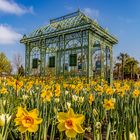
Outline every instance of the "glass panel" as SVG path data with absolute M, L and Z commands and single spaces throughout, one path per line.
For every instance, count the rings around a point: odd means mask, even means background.
M 77 49 L 75 50 L 66 51 L 65 53 L 65 57 L 64 70 L 65 75 L 69 74 L 70 75 L 80 75 L 85 74 L 87 70 L 86 67 L 87 69 L 87 63 L 86 56 L 85 52 L 83 56 L 82 57 L 81 49 Z M 84 73 L 83 72 L 84 70 Z
M 69 41 L 67 45 L 66 44 L 66 49 L 70 48 L 74 48 L 82 46 L 81 45 L 81 43 L 76 39 Z
M 101 73 L 101 49 L 98 47 L 94 47 L 92 51 L 92 65 L 93 69 L 94 77 L 95 78 L 99 77 Z
M 50 75 L 55 75 L 55 69 L 56 71 L 55 62 L 55 57 L 56 53 L 48 52 L 46 54 L 46 73 L 47 75 L 52 74 Z
M 32 61 L 32 68 L 34 69 L 38 68 L 38 58 L 34 58 Z
M 106 67 L 107 67 L 106 70 L 106 79 L 107 81 L 110 76 L 110 51 L 109 47 L 106 47 L 106 62 L 107 60 L 106 64 L 107 62 Z
M 40 60 L 39 62 L 40 58 L 40 49 L 38 47 L 34 47 L 31 51 L 30 59 L 31 61 L 30 60 L 31 71 L 31 75 L 39 75 L 40 73 L 40 62 L 39 64 Z
M 77 66 L 77 54 L 70 54 L 69 57 L 70 63 L 69 61 L 69 66 Z
M 55 56 L 51 56 L 50 58 L 49 56 L 49 67 L 55 67 Z

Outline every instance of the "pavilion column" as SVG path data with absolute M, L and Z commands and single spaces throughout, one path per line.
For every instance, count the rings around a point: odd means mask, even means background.
M 106 52 L 105 50 L 106 60 L 106 77 L 105 78 L 107 82 L 109 78 L 110 80 L 110 57 L 109 59 L 110 55 L 110 50 L 108 46 L 106 46 L 105 48 Z
M 59 75 L 61 62 L 60 55 L 60 36 L 58 36 L 59 40 L 58 45 L 57 43 L 58 47 L 57 45 L 58 49 L 56 47 L 56 59 L 55 57 L 56 61 L 55 59 L 56 65 L 56 75 Z
M 58 73 L 58 57 L 59 59 L 57 48 L 55 51 L 55 74 L 57 77 Z
M 92 67 L 92 60 L 91 62 L 92 56 L 92 37 L 93 37 L 91 33 L 91 31 L 89 31 L 88 34 L 88 46 L 87 50 L 88 48 L 87 53 L 87 73 L 88 83 L 90 78 L 93 74 Z
M 102 43 L 100 47 L 101 47 L 101 78 L 104 78 L 104 45 Z
M 82 76 L 83 74 L 83 67 L 84 69 L 83 64 L 83 31 L 81 31 L 81 58 L 82 70 Z
M 109 47 L 110 51 L 110 85 L 112 85 L 113 81 L 113 55 L 112 46 Z
M 25 50 L 25 76 L 29 76 L 30 74 L 30 46 L 29 42 L 24 45 L 26 45 Z
M 65 50 L 66 46 L 65 39 L 65 35 L 63 35 L 63 39 L 64 47 L 64 51 L 63 56 L 64 54 L 63 61 L 63 76 L 65 73 L 65 55 L 66 51 Z
M 45 71 L 46 59 L 46 53 L 45 44 L 45 40 L 41 40 L 43 41 L 40 41 L 40 75 L 43 76 L 45 75 Z
M 61 73 L 61 62 L 62 52 L 61 48 L 63 48 L 63 44 L 64 46 L 63 41 L 62 35 L 61 37 L 59 34 L 59 38 L 58 49 L 57 54 L 58 52 L 58 59 L 57 64 L 58 62 L 57 67 L 57 74 L 60 75 Z

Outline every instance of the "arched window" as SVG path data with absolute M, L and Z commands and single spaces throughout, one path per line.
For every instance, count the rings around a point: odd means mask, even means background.
M 31 65 L 33 69 L 38 69 L 40 58 L 40 49 L 38 47 L 34 47 L 31 52 L 31 64 L 29 65 Z
M 92 49 L 92 63 L 94 75 L 97 76 L 100 74 L 101 68 L 101 49 L 100 42 L 99 41 L 95 41 Z
M 32 59 L 36 58 L 40 59 L 40 49 L 38 47 L 34 47 L 31 52 L 31 55 Z
M 99 41 L 95 41 L 94 44 L 92 51 L 92 60 L 94 68 L 94 70 L 96 70 L 100 68 L 101 55 L 101 51 L 100 42 Z
M 66 49 L 70 48 L 74 48 L 82 46 L 81 45 L 80 41 L 79 41 L 76 39 L 69 41 L 66 46 Z
M 105 48 L 104 54 L 105 58 L 105 62 L 104 60 L 105 64 L 104 62 L 105 70 L 105 74 L 106 80 L 108 80 L 110 73 L 110 49 L 107 45 Z
M 53 43 L 49 44 L 48 48 L 55 49 L 57 48 L 57 43 Z

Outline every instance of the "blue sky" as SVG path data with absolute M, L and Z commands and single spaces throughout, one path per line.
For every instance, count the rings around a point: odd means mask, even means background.
M 23 34 L 28 34 L 39 27 L 48 24 L 50 19 L 58 17 L 75 11 L 79 8 L 89 16 L 92 18 L 97 20 L 100 25 L 104 28 L 108 28 L 109 32 L 114 35 L 118 38 L 119 42 L 118 44 L 114 46 L 114 57 L 118 55 L 121 52 L 125 52 L 134 57 L 140 61 L 140 34 L 139 36 L 140 30 L 140 0 L 0 0 L 0 52 L 4 52 L 11 61 L 13 60 L 13 55 L 18 53 L 22 55 L 24 61 L 24 53 L 25 49 L 24 45 L 20 44 L 19 41 Z

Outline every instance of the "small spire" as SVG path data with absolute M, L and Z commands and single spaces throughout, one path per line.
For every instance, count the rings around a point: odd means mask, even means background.
M 23 38 L 27 38 L 26 33 L 25 35 L 24 33 Z
M 78 8 L 77 13 L 80 14 L 81 12 L 80 8 Z
M 105 29 L 105 30 L 107 33 L 109 29 L 108 28 L 107 26 Z

